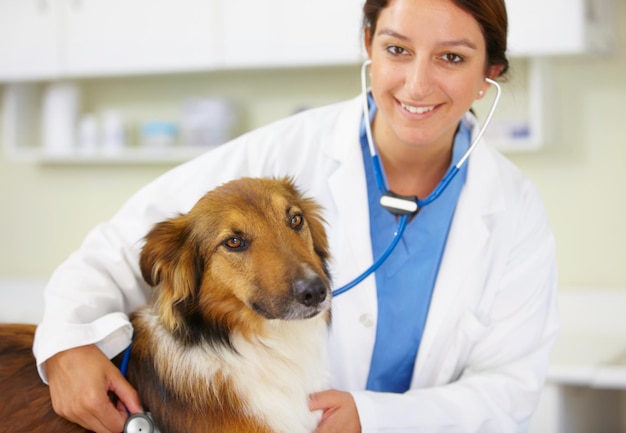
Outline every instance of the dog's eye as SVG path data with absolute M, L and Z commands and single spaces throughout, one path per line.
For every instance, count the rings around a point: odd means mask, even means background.
M 235 237 L 237 236 L 226 239 L 223 243 L 224 246 L 232 250 L 241 250 L 247 248 L 248 245 L 246 241 L 241 237 Z
M 303 224 L 304 220 L 304 219 L 301 213 L 296 213 L 291 216 L 290 221 L 291 227 L 296 230 L 301 228 Z

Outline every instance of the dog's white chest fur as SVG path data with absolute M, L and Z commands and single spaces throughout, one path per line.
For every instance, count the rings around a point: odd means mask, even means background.
M 321 418 L 321 411 L 311 412 L 308 407 L 308 398 L 310 394 L 328 389 L 328 375 L 326 345 L 328 325 L 323 314 L 312 319 L 288 321 L 268 320 L 265 336 L 250 341 L 239 335 L 231 336 L 231 341 L 235 350 L 224 348 L 217 349 L 206 344 L 191 348 L 182 346 L 158 325 L 153 315 L 149 320 L 156 329 L 155 335 L 157 342 L 156 365 L 161 377 L 177 384 L 196 383 L 205 383 L 207 392 L 217 392 L 213 387 L 214 379 L 219 376 L 230 381 L 238 398 L 245 404 L 244 411 L 255 418 L 263 420 L 274 433 L 309 433 L 315 430 Z M 191 395 L 190 399 L 197 400 L 203 396 Z
M 252 344 L 242 339 L 234 342 L 234 346 L 242 356 L 232 357 L 229 368 L 237 379 L 237 385 L 243 395 L 247 396 L 251 411 L 264 418 L 275 432 L 311 432 L 315 430 L 321 418 L 321 412 L 311 413 L 308 407 L 308 396 L 313 393 L 328 389 L 327 365 L 325 347 L 327 335 L 327 324 L 323 318 L 302 321 L 273 321 L 269 323 L 270 336 Z

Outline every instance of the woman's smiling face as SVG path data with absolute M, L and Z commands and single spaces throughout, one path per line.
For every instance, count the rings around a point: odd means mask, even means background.
M 497 77 L 500 66 L 487 67 L 485 41 L 480 27 L 474 17 L 458 7 L 450 0 L 391 0 L 386 8 L 381 11 L 373 38 L 366 31 L 367 51 L 372 62 L 370 71 L 373 97 L 380 108 L 374 124 L 374 133 L 380 148 L 392 143 L 401 143 L 414 147 L 433 145 L 440 149 L 450 148 L 460 119 L 489 86 L 485 81 L 485 76 Z

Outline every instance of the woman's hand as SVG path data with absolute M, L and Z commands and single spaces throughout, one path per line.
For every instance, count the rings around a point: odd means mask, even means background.
M 56 413 L 69 420 L 97 433 L 117 433 L 122 432 L 128 415 L 126 408 L 132 413 L 143 412 L 137 392 L 125 379 L 117 367 L 94 345 L 88 345 L 61 352 L 51 358 L 45 363 L 47 370 L 52 405 Z M 108 392 L 114 393 L 120 399 L 116 408 L 111 401 Z
M 309 407 L 310 411 L 319 410 L 323 411 L 322 419 L 316 431 L 318 433 L 361 433 L 361 428 L 360 421 L 354 399 L 350 393 L 333 390 L 328 390 L 311 395 L 309 401 Z

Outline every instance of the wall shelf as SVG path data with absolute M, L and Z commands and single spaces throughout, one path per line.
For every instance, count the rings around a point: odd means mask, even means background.
M 107 164 L 125 165 L 148 164 L 178 164 L 189 160 L 209 150 L 208 148 L 174 147 L 167 149 L 162 149 L 128 148 L 114 153 L 101 151 L 87 152 L 75 152 L 64 154 L 51 154 L 40 151 L 33 151 L 19 152 L 14 155 L 14 160 L 18 160 L 35 162 L 46 165 L 103 165 Z
M 195 157 L 211 147 L 187 146 L 180 144 L 165 148 L 150 148 L 137 145 L 132 139 L 128 146 L 114 152 L 100 147 L 88 152 L 80 149 L 72 148 L 59 152 L 50 152 L 44 145 L 41 127 L 42 97 L 46 83 L 10 83 L 4 87 L 3 102 L 3 147 L 8 158 L 15 161 L 28 162 L 50 165 L 84 164 L 88 165 L 109 164 L 129 165 L 136 164 L 179 164 Z M 551 59 L 545 57 L 512 59 L 514 81 L 503 84 L 503 98 L 492 123 L 486 131 L 485 138 L 491 146 L 508 153 L 540 151 L 549 140 L 552 115 L 551 96 L 552 80 Z M 479 119 L 483 119 L 492 99 L 490 94 L 475 105 Z M 173 106 L 180 103 L 173 100 L 168 103 Z M 164 77 L 167 83 L 173 79 Z
M 137 144 L 136 135 L 128 132 L 126 147 L 109 149 L 105 147 L 96 147 L 92 149 L 85 149 L 72 145 L 62 149 L 48 149 L 45 145 L 45 129 L 41 127 L 42 119 L 42 95 L 45 83 L 28 82 L 7 84 L 3 87 L 2 102 L 2 149 L 8 159 L 12 161 L 50 165 L 110 165 L 167 164 L 176 165 L 189 160 L 205 152 L 215 146 L 203 145 L 189 145 L 178 142 L 168 145 L 151 147 Z M 176 102 L 172 101 L 172 107 Z

